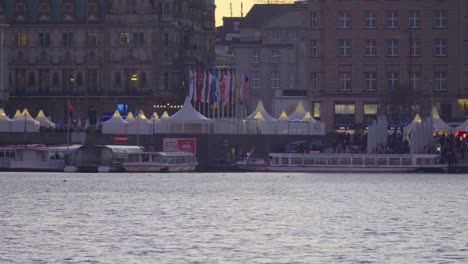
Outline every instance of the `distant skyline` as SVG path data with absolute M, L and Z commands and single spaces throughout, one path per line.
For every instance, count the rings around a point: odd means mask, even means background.
M 241 1 L 243 4 L 243 12 L 244 16 L 246 15 L 253 5 L 254 4 L 254 0 L 215 0 L 216 6 L 217 6 L 216 11 L 216 26 L 221 26 L 222 24 L 222 18 L 225 17 L 229 17 L 231 16 L 230 7 L 230 3 L 232 3 L 232 8 L 233 10 L 232 15 L 235 17 L 240 17 L 241 15 Z

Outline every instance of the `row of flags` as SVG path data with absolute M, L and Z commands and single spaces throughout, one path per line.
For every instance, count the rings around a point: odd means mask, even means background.
M 225 106 L 230 103 L 247 104 L 248 76 L 242 73 L 242 74 L 229 70 L 222 70 L 218 69 L 213 71 L 213 72 L 201 70 L 197 72 L 195 69 L 189 69 L 189 99 L 195 103 L 209 103 L 213 108 L 217 108 L 221 106 Z

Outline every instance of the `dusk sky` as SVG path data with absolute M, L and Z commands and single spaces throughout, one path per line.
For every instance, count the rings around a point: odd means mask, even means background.
M 230 15 L 230 3 L 232 3 L 233 11 L 233 16 L 236 17 L 240 16 L 241 12 L 241 1 L 244 5 L 244 16 L 245 16 L 252 6 L 254 2 L 254 0 L 216 0 L 217 9 L 216 10 L 216 25 L 218 26 L 222 25 L 222 17 L 226 17 L 225 16 L 229 17 Z

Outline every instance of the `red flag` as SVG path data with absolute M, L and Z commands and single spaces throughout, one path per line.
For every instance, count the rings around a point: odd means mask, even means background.
M 67 106 L 68 112 L 73 113 L 74 111 L 74 109 L 72 105 L 70 100 L 68 100 L 68 105 Z
M 224 106 L 226 103 L 226 80 L 225 76 L 226 78 L 224 71 L 221 72 L 221 77 L 222 87 L 221 85 L 222 91 L 221 89 L 222 93 L 222 98 L 221 102 L 223 103 Z
M 197 94 L 198 102 L 201 102 L 202 96 L 202 91 L 204 84 L 203 77 L 203 73 L 201 70 L 198 74 L 198 87 Z

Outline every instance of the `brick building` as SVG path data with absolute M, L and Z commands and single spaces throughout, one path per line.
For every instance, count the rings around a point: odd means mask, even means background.
M 406 87 L 419 90 L 432 99 L 433 103 L 437 106 L 442 117 L 446 122 L 465 120 L 468 113 L 466 108 L 458 104 L 458 100 L 468 96 L 468 65 L 468 43 L 465 39 L 468 25 L 467 1 L 455 0 L 327 0 L 310 0 L 308 13 L 310 30 L 309 38 L 310 86 L 314 115 L 326 123 L 327 131 L 345 129 L 361 128 L 370 122 L 377 113 L 377 106 L 380 100 L 399 87 Z

